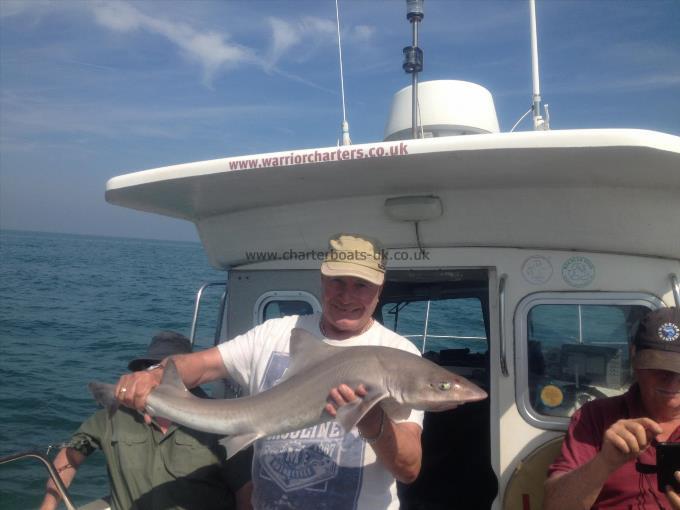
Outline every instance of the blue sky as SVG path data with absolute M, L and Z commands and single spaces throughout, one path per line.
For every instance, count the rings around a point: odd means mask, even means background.
M 0 0 L 0 228 L 181 240 L 197 240 L 192 224 L 111 206 L 104 201 L 105 182 L 111 177 L 126 172 L 192 161 L 299 148 L 335 146 L 339 136 L 340 108 L 334 1 L 230 0 L 85 1 Z M 651 129 L 680 135 L 680 0 L 537 0 L 542 95 L 550 107 L 553 129 L 624 127 Z M 479 83 L 492 91 L 502 131 L 508 131 L 531 104 L 531 86 L 528 0 L 427 0 L 419 41 L 426 57 L 422 80 L 457 79 Z M 354 144 L 381 140 L 392 94 L 411 82 L 401 69 L 403 47 L 411 42 L 403 0 L 340 0 L 348 118 Z M 527 120 L 518 129 L 530 129 Z

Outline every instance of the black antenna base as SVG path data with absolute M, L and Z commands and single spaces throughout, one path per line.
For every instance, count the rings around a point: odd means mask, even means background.
M 404 59 L 403 68 L 405 72 L 409 74 L 422 72 L 423 68 L 423 52 L 421 48 L 412 46 L 408 46 L 403 49 Z

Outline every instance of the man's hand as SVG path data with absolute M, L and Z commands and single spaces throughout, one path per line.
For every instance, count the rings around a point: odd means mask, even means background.
M 163 370 L 161 367 L 150 371 L 141 371 L 123 375 L 116 384 L 115 393 L 116 399 L 123 405 L 136 409 L 141 412 L 144 410 L 146 400 L 149 394 L 155 387 L 159 385 L 162 378 Z
M 680 510 L 680 495 L 676 492 L 669 486 L 667 486 L 666 491 L 666 495 L 669 502 L 674 510 Z M 680 483 L 680 471 L 676 471 L 674 474 L 676 480 Z
M 362 398 L 366 396 L 368 392 L 362 383 L 354 390 L 345 384 L 341 385 L 331 390 L 329 394 L 329 402 L 324 409 L 333 417 L 336 416 L 338 408 L 351 402 L 358 398 Z M 380 406 L 374 406 L 360 421 L 357 426 L 362 436 L 371 438 L 377 437 L 380 433 L 383 410 Z
M 662 432 L 660 425 L 649 418 L 638 418 L 634 419 L 623 419 L 616 422 L 607 429 L 604 434 L 602 448 L 599 454 L 609 471 L 613 472 L 627 462 L 636 458 L 649 447 L 653 438 Z
M 345 384 L 342 384 L 336 388 L 331 389 L 329 396 L 329 402 L 324 409 L 333 417 L 335 417 L 337 413 L 337 409 L 342 406 L 353 401 L 357 398 L 362 398 L 366 396 L 367 391 L 362 383 L 354 390 Z

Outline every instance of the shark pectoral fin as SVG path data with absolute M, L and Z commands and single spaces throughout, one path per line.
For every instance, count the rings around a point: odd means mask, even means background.
M 227 449 L 227 460 L 243 449 L 245 449 L 262 436 L 261 434 L 257 433 L 250 433 L 252 434 L 234 435 L 225 437 L 218 442 Z
M 399 403 L 392 398 L 387 398 L 379 402 L 381 406 L 390 419 L 394 421 L 403 421 L 409 418 L 411 412 L 411 408 Z
M 387 398 L 388 394 L 384 392 L 379 392 L 369 392 L 364 398 L 358 398 L 353 401 L 341 406 L 337 409 L 336 420 L 340 423 L 344 430 L 348 432 L 377 404 L 382 400 Z

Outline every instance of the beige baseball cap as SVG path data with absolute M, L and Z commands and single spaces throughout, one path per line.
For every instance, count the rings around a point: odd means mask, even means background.
M 330 248 L 321 267 L 321 273 L 327 277 L 342 276 L 351 276 L 365 280 L 376 285 L 383 285 L 385 273 L 385 253 L 378 241 L 353 234 L 338 234 L 329 240 Z

